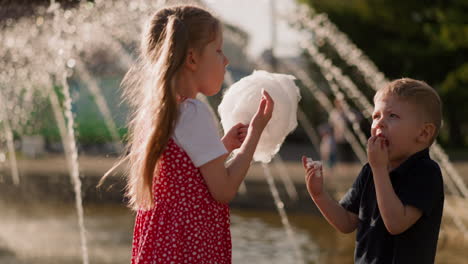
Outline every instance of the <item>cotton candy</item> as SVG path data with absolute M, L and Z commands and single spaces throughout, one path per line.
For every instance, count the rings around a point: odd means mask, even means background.
M 310 168 L 315 167 L 319 169 L 316 172 L 316 177 L 320 177 L 322 176 L 321 172 L 322 168 L 322 162 L 318 161 L 315 161 L 311 158 L 307 158 L 306 160 L 306 164 L 307 168 Z
M 262 95 L 261 93 L 262 89 L 268 92 L 274 101 L 274 109 L 271 119 L 265 128 L 256 149 L 253 157 L 254 161 L 269 163 L 273 157 L 279 150 L 286 136 L 294 130 L 297 126 L 297 111 L 298 103 L 301 98 L 299 88 L 294 84 L 295 77 L 291 75 L 280 74 L 263 71 L 255 71 L 250 75 L 245 77 L 240 80 L 227 89 L 218 108 L 219 113 L 224 131 L 228 131 L 233 126 L 238 123 L 248 124 L 256 112 L 258 108 Z

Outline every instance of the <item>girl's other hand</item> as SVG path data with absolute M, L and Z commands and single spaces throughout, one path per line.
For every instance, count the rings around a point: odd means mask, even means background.
M 262 90 L 262 96 L 260 104 L 258 109 L 251 122 L 251 127 L 254 129 L 261 131 L 265 128 L 272 116 L 273 111 L 274 107 L 274 102 L 270 95 L 264 90 Z
M 308 164 L 307 157 L 303 156 L 302 157 L 302 163 L 304 168 L 306 172 L 305 177 L 307 188 L 311 196 L 316 197 L 320 196 L 322 194 L 323 190 L 323 176 L 322 178 L 323 173 L 322 166 L 321 166 L 316 163 Z
M 234 126 L 226 133 L 222 139 L 222 141 L 229 153 L 238 148 L 241 146 L 245 139 L 247 134 L 248 126 L 241 123 L 239 123 Z

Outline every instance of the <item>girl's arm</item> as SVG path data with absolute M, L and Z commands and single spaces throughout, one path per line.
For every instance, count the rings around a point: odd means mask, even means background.
M 303 155 L 302 160 L 303 166 L 306 171 L 306 182 L 308 191 L 311 197 L 323 215 L 334 228 L 343 233 L 351 233 L 356 229 L 359 221 L 357 215 L 344 209 L 340 204 L 330 197 L 323 187 L 323 171 L 317 172 L 323 168 L 315 166 L 307 166 L 307 160 Z
M 262 133 L 269 120 L 271 119 L 274 103 L 272 99 L 268 93 L 264 91 L 259 107 L 249 126 L 247 135 L 238 152 L 226 169 L 225 162 L 228 155 L 223 155 L 201 166 L 200 169 L 210 192 L 214 199 L 223 203 L 227 203 L 232 200 L 235 196 L 241 183 L 245 177 L 250 165 L 254 153 Z

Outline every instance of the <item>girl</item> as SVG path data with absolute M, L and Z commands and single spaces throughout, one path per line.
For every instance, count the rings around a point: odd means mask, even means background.
M 264 91 L 258 110 L 249 125 L 237 124 L 220 140 L 216 126 L 207 106 L 195 98 L 198 92 L 208 96 L 219 93 L 228 61 L 221 50 L 223 41 L 220 22 L 205 10 L 192 6 L 175 6 L 160 10 L 153 15 L 142 43 L 141 66 L 128 72 L 123 82 L 127 97 L 135 110 L 129 132 L 129 165 L 127 192 L 130 206 L 137 211 L 133 240 L 132 263 L 231 263 L 231 246 L 228 202 L 234 197 L 248 169 L 261 134 L 272 115 L 273 102 L 270 96 Z M 226 168 L 225 161 L 231 151 L 240 147 L 240 151 Z M 148 72 L 144 77 L 138 77 L 142 72 Z

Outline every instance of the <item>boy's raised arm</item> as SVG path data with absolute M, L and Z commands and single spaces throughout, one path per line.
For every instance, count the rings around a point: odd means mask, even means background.
M 308 191 L 311 197 L 323 215 L 332 226 L 339 231 L 343 233 L 351 233 L 356 229 L 359 221 L 357 215 L 344 209 L 340 204 L 329 196 L 328 193 L 323 190 L 323 175 L 321 166 L 308 165 L 307 162 L 306 157 L 302 157 L 302 161 L 304 168 L 306 171 L 306 182 Z
M 400 234 L 405 231 L 415 223 L 422 215 L 422 211 L 412 206 L 403 204 L 396 194 L 391 183 L 386 161 L 388 160 L 381 146 L 383 146 L 381 137 L 372 136 L 368 142 L 368 151 L 369 163 L 372 169 L 373 174 L 377 200 L 379 210 L 386 228 L 392 235 Z
M 422 215 L 422 211 L 412 206 L 403 204 L 394 191 L 390 179 L 387 169 L 373 169 L 374 181 L 378 206 L 384 223 L 389 233 L 396 235 L 405 231 L 415 223 Z

